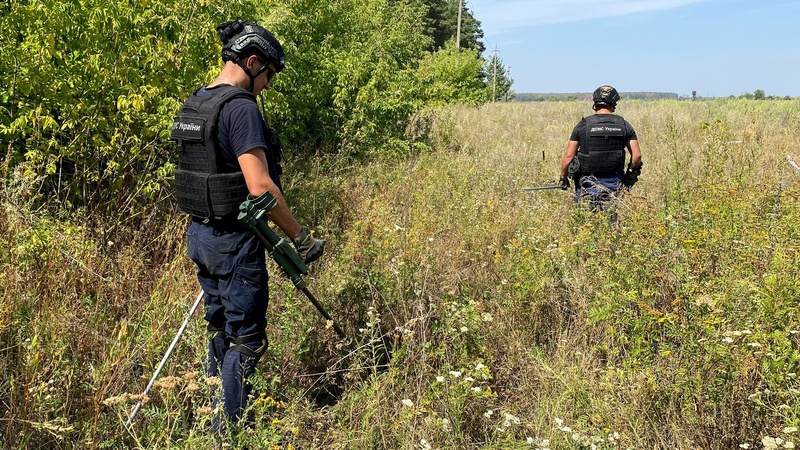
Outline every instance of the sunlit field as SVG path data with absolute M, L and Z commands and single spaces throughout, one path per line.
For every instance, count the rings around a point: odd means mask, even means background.
M 2 187 L 0 217 L 0 448 L 109 448 L 207 448 L 350 449 L 687 449 L 794 448 L 800 421 L 800 320 L 800 172 L 786 156 L 800 160 L 800 100 L 624 101 L 617 110 L 637 131 L 645 164 L 638 185 L 617 199 L 618 224 L 571 203 L 571 195 L 560 190 L 525 192 L 522 187 L 553 184 L 572 127 L 592 110 L 587 102 L 492 103 L 479 107 L 456 107 L 419 114 L 408 128 L 412 155 L 353 166 L 343 158 L 324 156 L 305 164 L 290 155 L 284 182 L 294 213 L 330 243 L 307 279 L 309 287 L 350 336 L 354 347 L 348 348 L 302 295 L 270 265 L 269 351 L 259 363 L 251 412 L 255 424 L 220 440 L 208 431 L 219 381 L 202 375 L 206 333 L 201 313 L 196 314 L 148 397 L 141 394 L 200 290 L 183 244 L 187 218 L 156 208 L 142 213 L 141 227 L 127 230 L 87 217 L 60 217 L 32 207 L 13 175 Z M 146 403 L 129 430 L 123 426 L 136 401 Z

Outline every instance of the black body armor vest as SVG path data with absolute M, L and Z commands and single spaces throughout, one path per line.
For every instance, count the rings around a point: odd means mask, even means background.
M 235 98 L 247 98 L 256 103 L 255 95 L 239 87 L 223 85 L 213 90 L 214 94 L 207 96 L 197 96 L 195 92 L 184 104 L 174 120 L 171 135 L 172 140 L 177 142 L 179 153 L 179 161 L 175 176 L 176 197 L 181 210 L 195 217 L 218 219 L 237 215 L 239 206 L 246 198 L 249 192 L 241 170 L 233 172 L 226 168 L 221 158 L 217 134 L 220 112 L 226 103 Z M 270 177 L 281 190 L 280 177 L 282 171 L 280 166 L 281 150 L 277 134 L 273 129 L 264 124 L 264 136 L 268 148 L 265 149 Z
M 586 139 L 582 144 L 577 155 L 580 165 L 581 175 L 610 176 L 624 172 L 626 146 L 627 146 L 625 122 L 622 117 L 611 114 L 596 114 L 585 118 L 586 124 Z

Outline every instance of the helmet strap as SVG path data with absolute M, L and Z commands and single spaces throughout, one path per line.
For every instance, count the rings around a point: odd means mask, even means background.
M 240 57 L 236 62 L 243 70 L 249 78 L 250 82 L 247 90 L 252 93 L 254 92 L 254 82 L 255 78 L 259 76 L 262 73 L 267 70 L 269 64 L 265 64 L 253 75 L 245 63 L 243 63 Z

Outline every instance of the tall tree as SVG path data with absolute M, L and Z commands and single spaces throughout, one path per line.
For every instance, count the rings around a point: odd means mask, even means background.
M 495 52 L 487 62 L 485 67 L 486 79 L 486 86 L 489 93 L 489 97 L 495 101 L 504 100 L 509 100 L 513 95 L 511 88 L 513 81 L 507 69 L 499 58 Z
M 458 18 L 459 0 L 422 0 L 428 7 L 426 22 L 427 34 L 434 40 L 430 50 L 435 50 L 443 48 L 449 40 L 455 37 L 458 27 Z M 484 35 L 480 22 L 475 18 L 467 6 L 463 5 L 461 15 L 461 29 L 460 48 L 474 49 L 481 53 L 486 49 L 482 41 Z

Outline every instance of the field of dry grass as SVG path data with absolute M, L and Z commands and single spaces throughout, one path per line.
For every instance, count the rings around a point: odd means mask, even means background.
M 575 206 L 564 191 L 524 192 L 522 187 L 553 182 L 572 126 L 591 109 L 586 102 L 499 103 L 442 110 L 422 116 L 411 132 L 419 138 L 414 156 L 351 167 L 330 157 L 301 168 L 297 160 L 287 168 L 287 196 L 297 215 L 331 243 L 308 279 L 310 288 L 361 346 L 353 354 L 342 348 L 308 301 L 271 267 L 270 348 L 253 380 L 260 395 L 252 404 L 258 427 L 229 438 L 230 448 L 419 449 L 435 448 L 644 449 L 792 448 L 800 416 L 800 326 L 797 309 L 800 284 L 800 172 L 788 163 L 787 154 L 800 161 L 800 101 L 699 101 L 621 102 L 618 112 L 635 125 L 645 162 L 639 184 L 618 201 L 619 226 Z M 185 218 L 154 211 L 138 230 L 116 230 L 108 224 L 59 217 L 29 208 L 11 178 L 2 191 L 0 265 L 0 448 L 210 448 L 208 397 L 217 384 L 201 375 L 205 333 L 201 317 L 195 317 L 133 428 L 125 431 L 123 423 L 178 328 L 199 289 L 182 243 Z

